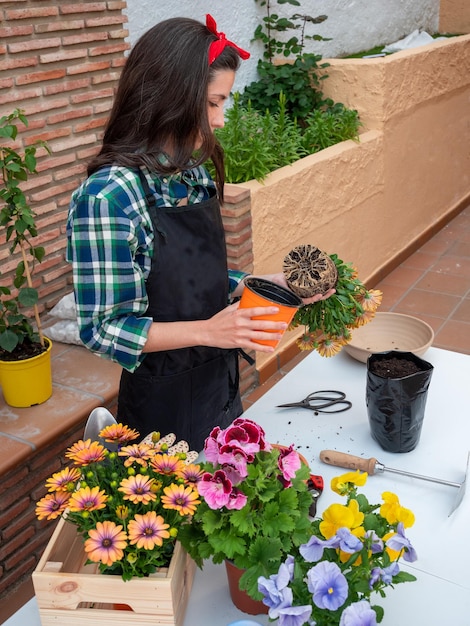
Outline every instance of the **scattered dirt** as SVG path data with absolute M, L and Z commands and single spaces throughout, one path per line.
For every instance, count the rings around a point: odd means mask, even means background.
M 394 357 L 392 357 L 387 359 L 379 360 L 372 362 L 369 367 L 370 371 L 375 374 L 385 378 L 401 378 L 421 371 L 420 367 L 415 362 Z

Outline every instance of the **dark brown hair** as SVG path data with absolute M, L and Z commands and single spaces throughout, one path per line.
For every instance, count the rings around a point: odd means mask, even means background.
M 143 165 L 161 174 L 167 174 L 187 169 L 189 164 L 199 165 L 210 158 L 214 163 L 219 194 L 222 199 L 224 178 L 223 163 L 223 151 L 209 125 L 207 113 L 207 98 L 208 86 L 215 73 L 220 70 L 237 70 L 240 62 L 237 52 L 228 45 L 210 67 L 208 63 L 208 48 L 216 38 L 203 23 L 187 18 L 172 18 L 159 23 L 144 34 L 133 47 L 122 72 L 115 99 L 105 131 L 100 152 L 88 165 L 88 176 L 104 165 L 114 164 L 134 168 Z M 160 157 L 169 144 L 173 148 L 168 163 L 162 165 Z M 199 140 L 201 144 L 194 163 L 194 147 Z

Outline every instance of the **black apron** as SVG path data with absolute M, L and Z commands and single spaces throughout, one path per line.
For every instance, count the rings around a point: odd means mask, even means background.
M 118 402 L 118 420 L 139 431 L 142 437 L 153 431 L 159 431 L 162 436 L 170 432 L 175 433 L 178 439 L 186 440 L 194 450 L 202 450 L 205 439 L 215 426 L 225 427 L 243 412 L 239 391 L 238 351 L 201 346 L 149 353 L 134 373 L 122 370 Z M 144 190 L 155 237 L 151 270 L 146 282 L 149 304 L 146 315 L 158 322 L 184 321 L 208 319 L 228 305 L 228 280 L 225 238 L 218 200 L 215 195 L 203 203 L 174 207 L 159 207 L 143 173 L 139 170 L 139 176 Z

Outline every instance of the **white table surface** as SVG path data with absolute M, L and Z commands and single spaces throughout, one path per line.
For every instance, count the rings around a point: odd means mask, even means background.
M 374 457 L 387 466 L 457 482 L 464 480 L 468 452 L 470 448 L 470 356 L 430 347 L 424 358 L 434 365 L 420 442 L 414 451 L 404 454 L 384 452 L 370 435 L 365 402 L 366 366 L 343 353 L 331 358 L 324 358 L 313 352 L 255 403 L 244 415 L 263 426 L 269 441 L 295 445 L 309 462 L 312 473 L 321 474 L 325 481 L 325 490 L 318 503 L 320 512 L 339 498 L 328 489 L 331 478 L 346 471 L 323 464 L 319 459 L 321 449 L 335 449 L 367 458 Z M 382 626 L 470 626 L 470 496 L 465 495 L 458 509 L 448 516 L 457 495 L 456 488 L 385 472 L 368 478 L 364 491 L 371 502 L 381 502 L 382 491 L 392 491 L 398 495 L 403 506 L 412 509 L 416 517 L 415 525 L 406 532 L 418 554 L 418 561 L 405 567 L 417 576 L 417 582 L 398 585 L 389 591 L 385 599 L 375 598 L 386 609 Z M 185 619 L 184 626 L 225 626 L 235 620 L 249 617 L 233 606 L 229 597 L 224 566 L 207 563 L 202 571 L 197 571 Z M 349 411 L 331 415 L 319 414 L 303 409 L 278 409 L 275 405 L 303 399 L 310 392 L 322 389 L 336 389 L 344 391 L 353 405 Z M 41 626 L 36 602 L 34 598 L 6 622 L 5 626 Z M 252 616 L 253 620 L 264 626 L 270 623 L 267 616 Z

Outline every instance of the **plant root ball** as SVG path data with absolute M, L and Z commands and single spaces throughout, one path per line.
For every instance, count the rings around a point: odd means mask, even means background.
M 289 252 L 284 259 L 283 268 L 283 272 L 289 287 L 295 294 L 302 298 L 308 298 L 318 294 L 323 294 L 336 286 L 338 275 L 337 269 L 333 260 L 325 253 L 313 245 L 305 244 L 296 247 Z

